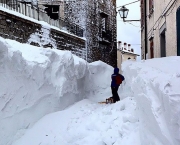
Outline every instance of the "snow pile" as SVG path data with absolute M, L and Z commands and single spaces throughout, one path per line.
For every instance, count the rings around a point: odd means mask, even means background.
M 113 145 L 117 145 L 121 144 L 126 145 L 180 145 L 180 92 L 179 88 L 180 84 L 180 57 L 169 57 L 137 62 L 128 60 L 124 63 L 122 68 L 125 79 L 119 90 L 121 101 L 114 104 L 98 104 L 97 101 L 102 101 L 111 95 L 110 84 L 111 78 L 110 78 L 113 68 L 100 61 L 94 62 L 89 64 L 85 61 L 73 55 L 68 51 L 62 51 L 48 48 L 44 49 L 26 44 L 22 44 L 12 40 L 7 40 L 0 38 L 0 105 L 1 112 L 0 113 L 0 145 L 48 145 L 46 144 L 63 145 Z
M 101 101 L 112 96 L 111 93 L 110 84 L 111 86 L 111 75 L 113 72 L 113 67 L 108 65 L 107 64 L 100 61 L 96 61 L 88 64 L 89 75 L 87 75 L 85 85 L 86 83 L 86 94 L 89 99 L 98 102 L 96 101 Z
M 11 144 L 12 140 L 16 140 L 24 134 L 25 130 L 32 127 L 32 125 L 45 115 L 57 111 L 61 110 L 76 102 L 86 98 L 86 94 L 92 94 L 99 91 L 104 94 L 105 91 L 110 93 L 110 89 L 106 90 L 106 88 L 109 88 L 110 82 L 103 81 L 100 83 L 94 83 L 96 79 L 104 80 L 102 74 L 106 74 L 105 77 L 110 76 L 112 72 L 104 73 L 107 69 L 105 63 L 99 61 L 89 64 L 84 60 L 74 55 L 68 51 L 62 51 L 54 49 L 36 47 L 26 44 L 22 44 L 13 40 L 11 40 L 0 38 L 0 76 L 1 74 L 0 81 L 1 85 L 0 90 L 0 107 L 1 111 L 0 114 L 0 135 L 1 137 L 0 144 L 5 145 Z M 106 98 L 105 94 L 103 98 Z M 98 87 L 98 90 L 95 88 Z
M 42 25 L 41 30 L 40 30 L 42 34 L 41 34 L 38 32 L 33 33 L 31 34 L 29 39 L 28 40 L 27 44 L 35 43 L 39 45 L 40 47 L 44 47 L 46 45 L 53 45 L 50 47 L 57 49 L 57 47 L 56 40 L 55 40 L 51 37 L 50 36 L 50 28 L 47 24 L 47 27 L 46 25 Z
M 136 116 L 135 118 L 135 112 L 136 104 L 133 99 L 129 98 L 125 98 L 122 102 L 119 102 L 113 105 L 101 105 L 86 99 L 79 102 L 65 110 L 54 113 L 47 115 L 40 120 L 30 129 L 26 133 L 22 138 L 14 142 L 12 145 L 40 145 L 38 144 L 45 145 L 49 144 L 58 145 L 60 144 L 65 145 L 84 145 L 82 144 L 89 145 L 118 145 L 122 143 L 125 145 L 133 144 L 135 143 L 140 145 L 139 138 L 139 133 L 137 129 L 138 127 L 138 121 Z
M 29 127 L 33 124 L 39 119 L 43 116 L 49 113 L 59 110 L 63 109 L 71 104 L 80 100 L 85 97 L 84 90 L 84 79 L 87 69 L 87 63 L 83 60 L 79 58 L 75 57 L 68 51 L 63 51 L 47 49 L 40 48 L 28 45 L 29 44 L 22 44 L 12 40 L 5 40 L 0 38 L 0 81 L 1 85 L 0 90 L 0 135 L 1 137 L 0 144 L 5 145 L 7 141 L 11 142 L 12 137 L 15 136 L 16 132 L 20 129 L 25 129 Z M 20 137 L 17 134 L 16 137 Z
M 149 144 L 158 145 L 180 145 L 180 88 L 179 90 L 180 82 L 180 57 L 168 57 L 166 58 L 161 58 L 138 62 L 128 61 L 123 64 L 123 70 L 126 80 L 127 84 L 122 87 L 119 91 L 123 99 L 128 96 L 135 97 L 133 98 L 136 100 L 138 112 L 137 110 L 140 122 L 140 130 L 141 144 L 146 145 L 151 145 Z

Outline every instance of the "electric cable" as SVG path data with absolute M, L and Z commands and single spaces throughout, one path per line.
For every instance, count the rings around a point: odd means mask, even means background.
M 126 22 L 128 23 L 135 27 L 139 27 L 141 26 L 137 26 L 131 23 L 132 22 Z
M 125 5 L 116 7 L 117 8 L 118 8 L 128 5 L 135 3 L 141 0 L 139 0 L 126 4 Z
M 155 24 L 153 26 L 149 31 L 147 35 L 149 35 L 151 33 L 151 31 L 153 31 L 155 28 L 154 27 L 157 24 L 159 20 L 162 19 L 163 17 L 166 12 L 165 12 L 168 7 L 170 5 L 173 0 L 171 0 L 165 8 L 164 11 L 162 12 L 161 16 L 159 16 L 159 18 L 156 20 Z M 174 0 L 174 2 L 172 4 L 173 5 L 175 2 L 177 2 L 177 0 Z M 171 8 L 171 6 L 170 7 Z M 146 17 L 147 17 L 148 15 Z M 156 27 L 157 28 L 157 27 Z
M 176 1 L 176 2 L 175 2 L 173 7 L 169 13 L 165 15 L 166 17 L 170 15 L 175 7 L 177 3 L 177 1 L 177 0 Z
M 170 13 L 172 13 L 173 10 L 175 7 L 176 6 L 177 0 L 175 0 L 169 9 L 172 8 L 168 15 L 167 15 L 166 14 L 164 15 L 165 16 L 165 21 L 166 21 L 166 17 L 169 16 Z M 157 27 L 154 27 L 155 25 L 153 26 L 154 28 L 153 28 L 153 31 L 151 33 L 153 33 L 154 30 L 156 30 L 158 28 L 159 29 L 159 26 L 161 22 L 163 17 L 164 17 L 161 15 L 160 19 L 161 18 L 160 21 L 158 23 Z M 173 9 L 172 6 L 173 6 Z M 148 35 L 149 35 L 149 32 Z M 174 5 L 174 6 L 173 5 Z

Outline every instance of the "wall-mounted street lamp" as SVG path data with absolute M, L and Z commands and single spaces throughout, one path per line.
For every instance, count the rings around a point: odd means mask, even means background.
M 144 29 L 145 41 L 144 40 L 145 48 L 145 56 L 144 56 L 146 60 L 146 55 L 148 52 L 147 43 L 148 45 L 147 38 L 147 2 L 146 0 L 142 0 L 143 4 L 142 6 L 144 7 L 144 11 L 143 11 L 145 16 L 144 19 L 144 23 L 145 21 L 144 25 Z M 130 9 L 128 9 L 124 6 L 129 5 L 135 3 L 140 1 L 141 0 L 136 0 L 136 1 L 126 4 L 122 6 L 116 7 L 121 9 L 118 10 L 120 16 L 123 20 L 123 22 L 124 22 L 139 21 L 141 20 L 125 20 L 127 17 L 129 10 Z
M 124 22 L 137 21 L 141 21 L 139 20 L 125 20 L 127 17 L 129 10 L 130 9 L 128 9 L 124 6 L 122 6 L 118 11 L 120 16 L 123 20 Z
M 127 18 L 127 17 L 129 10 L 130 9 L 128 9 L 124 6 L 122 6 L 118 11 L 121 18 L 123 19 Z

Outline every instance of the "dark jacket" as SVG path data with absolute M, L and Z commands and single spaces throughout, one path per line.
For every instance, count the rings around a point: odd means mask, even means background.
M 120 86 L 116 84 L 116 79 L 115 79 L 117 75 L 121 76 L 122 80 L 124 80 L 125 79 L 123 75 L 119 74 L 119 69 L 118 68 L 114 68 L 114 72 L 111 76 L 112 81 L 111 82 L 111 87 L 118 87 Z

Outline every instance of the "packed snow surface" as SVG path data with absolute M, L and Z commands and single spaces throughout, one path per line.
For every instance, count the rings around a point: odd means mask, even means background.
M 113 71 L 112 67 L 100 61 L 89 63 L 73 55 L 68 51 L 63 51 L 47 48 L 45 49 L 19 43 L 15 41 L 0 38 L 0 81 L 1 85 L 0 90 L 0 145 L 122 145 L 180 145 L 180 139 L 180 57 L 169 57 L 136 62 L 130 60 L 123 63 L 122 69 L 125 80 L 121 85 L 119 89 L 120 101 L 114 104 L 100 104 L 97 102 L 102 101 L 111 96 L 110 82 Z

